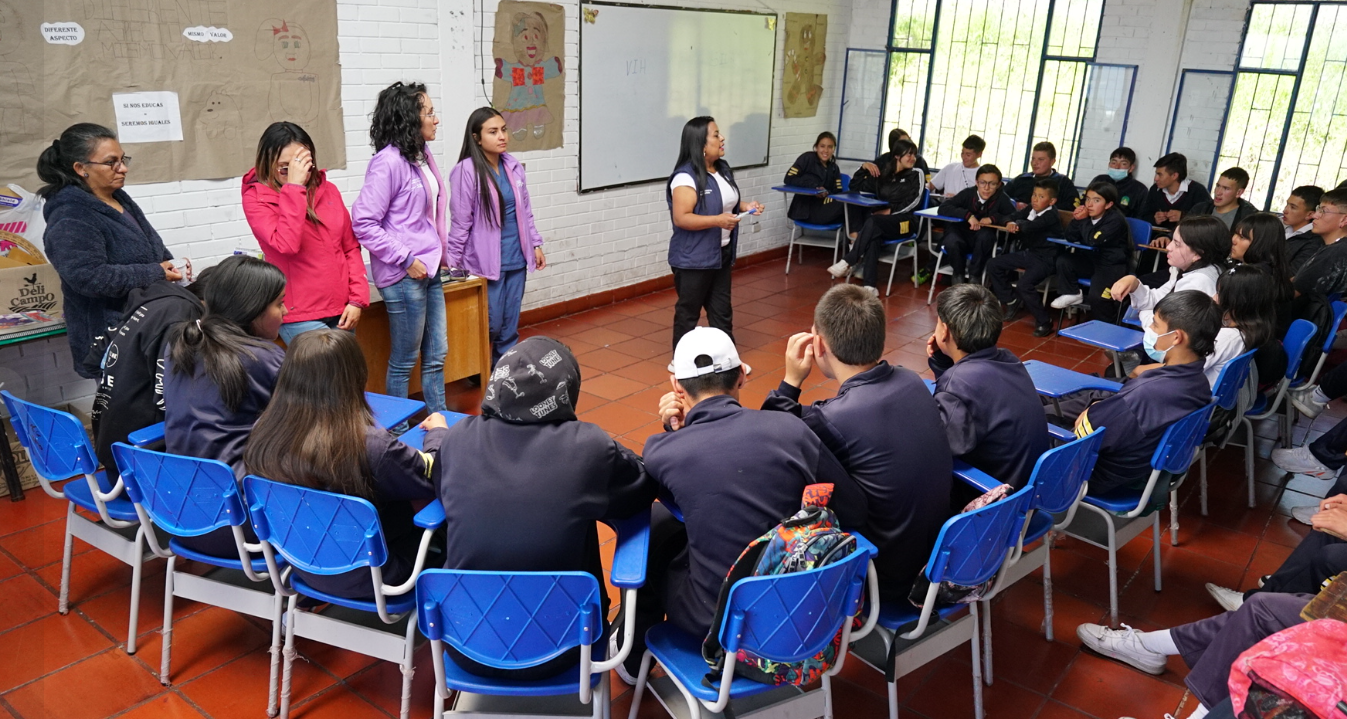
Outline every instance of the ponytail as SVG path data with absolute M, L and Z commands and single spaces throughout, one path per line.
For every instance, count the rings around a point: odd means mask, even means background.
M 116 135 L 108 128 L 92 123 L 78 123 L 66 129 L 61 136 L 40 154 L 37 163 L 37 174 L 46 184 L 36 192 L 41 198 L 48 199 L 67 186 L 75 186 L 88 191 L 88 186 L 84 178 L 74 171 L 73 165 L 78 162 L 87 162 L 99 142 L 107 139 L 116 140 Z

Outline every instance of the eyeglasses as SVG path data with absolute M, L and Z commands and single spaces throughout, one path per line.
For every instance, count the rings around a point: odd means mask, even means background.
M 998 187 L 1001 183 L 998 181 L 980 181 L 980 180 L 976 182 L 977 186 L 987 188 L 993 188 Z
M 115 170 L 119 165 L 127 168 L 128 170 L 132 159 L 130 156 L 124 156 L 120 158 L 99 162 L 87 161 L 82 164 L 89 165 L 103 165 Z
M 1316 208 L 1315 212 L 1319 214 L 1328 214 L 1347 215 L 1347 212 L 1325 209 L 1322 205 Z
M 428 118 L 432 119 L 437 117 L 436 112 L 433 110 L 422 114 L 422 118 Z

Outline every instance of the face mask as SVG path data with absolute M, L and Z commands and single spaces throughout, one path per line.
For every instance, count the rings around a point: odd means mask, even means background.
M 1171 331 L 1161 335 L 1146 327 L 1143 337 L 1143 347 L 1148 356 L 1157 362 L 1163 363 L 1167 353 L 1172 347 L 1162 350 L 1157 349 L 1155 345 L 1159 338 L 1173 333 L 1176 331 Z
M 1115 181 L 1120 181 L 1127 177 L 1129 173 L 1127 170 L 1113 168 L 1109 168 L 1107 173 L 1110 178 Z

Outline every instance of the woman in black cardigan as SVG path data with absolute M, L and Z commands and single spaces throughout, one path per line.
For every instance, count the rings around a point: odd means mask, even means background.
M 37 192 L 47 201 L 43 210 L 47 225 L 44 237 L 45 250 L 61 278 L 67 334 L 77 373 L 94 380 L 81 366 L 96 335 L 119 322 L 128 293 L 162 279 L 177 281 L 184 276 L 173 268 L 172 255 L 134 201 L 123 190 L 130 160 L 110 129 L 91 123 L 79 123 L 71 126 L 39 156 L 37 175 L 47 184 Z

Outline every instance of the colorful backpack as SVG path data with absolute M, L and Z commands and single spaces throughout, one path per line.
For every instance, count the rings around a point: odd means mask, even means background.
M 1319 619 L 1291 627 L 1268 637 L 1240 655 L 1231 668 L 1228 687 L 1236 717 L 1252 719 L 1319 719 L 1347 716 L 1347 623 L 1332 619 Z
M 727 654 L 719 642 L 719 630 L 724 619 L 730 587 L 739 580 L 747 577 L 786 574 L 811 570 L 842 560 L 857 549 L 855 537 L 839 529 L 835 514 L 826 507 L 833 490 L 833 484 L 814 484 L 805 488 L 801 510 L 749 544 L 731 568 L 720 590 L 715 618 L 702 646 L 702 654 L 711 669 L 702 681 L 709 686 L 721 678 Z M 742 649 L 737 652 L 735 674 L 764 684 L 801 686 L 818 680 L 832 665 L 838 653 L 842 633 L 840 629 L 834 640 L 815 656 L 793 663 L 774 662 Z

